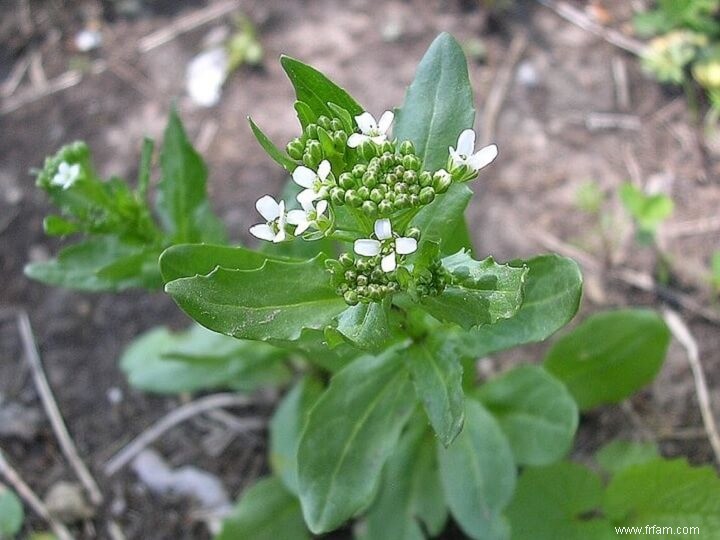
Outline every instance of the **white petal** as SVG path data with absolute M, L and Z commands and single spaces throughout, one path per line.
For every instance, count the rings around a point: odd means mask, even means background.
M 58 166 L 58 170 L 57 172 L 63 175 L 65 175 L 69 172 L 70 168 L 70 167 L 67 162 L 63 162 Z
M 322 200 L 317 203 L 316 209 L 316 213 L 318 217 L 324 214 L 328 207 L 328 203 L 327 200 Z
M 392 237 L 392 229 L 390 220 L 386 218 L 376 220 L 374 224 L 374 228 L 375 236 L 380 240 L 386 240 Z
M 275 234 L 271 227 L 266 224 L 259 224 L 251 227 L 249 231 L 252 235 L 260 239 L 268 241 L 274 241 Z
M 395 248 L 397 253 L 403 255 L 414 253 L 417 249 L 417 243 L 416 239 L 407 237 L 396 238 L 395 244 Z
M 353 148 L 360 146 L 364 141 L 369 140 L 369 137 L 362 134 L 354 133 L 349 136 L 347 143 L 348 147 Z
M 286 233 L 284 229 L 282 227 L 274 237 L 273 240 L 274 243 L 278 243 L 283 242 L 286 238 Z
M 299 166 L 295 168 L 292 174 L 293 179 L 296 183 L 302 187 L 307 188 L 311 188 L 314 182 L 318 175 L 316 172 L 305 166 Z
M 257 210 L 264 219 L 269 222 L 277 219 L 280 215 L 280 206 L 271 195 L 265 195 L 256 201 L 256 206 L 255 204 Z
M 485 167 L 494 161 L 498 154 L 498 148 L 494 143 L 483 148 L 473 155 L 472 155 L 468 161 L 469 166 L 476 171 L 477 171 Z
M 78 164 L 74 164 L 68 169 L 69 175 L 73 181 L 79 176 L 80 172 L 80 165 Z
M 307 221 L 307 216 L 305 211 L 296 209 L 297 210 L 292 210 L 288 212 L 287 217 L 287 223 L 294 225 L 299 225 Z
M 319 165 L 317 175 L 323 182 L 327 178 L 331 170 L 331 166 L 329 160 L 323 160 Z
M 318 198 L 319 194 L 312 189 L 305 189 L 297 195 L 297 199 L 303 208 L 307 210 L 308 208 L 312 207 L 312 202 Z
M 474 150 L 476 137 L 475 132 L 471 129 L 465 129 L 460 135 L 458 139 L 457 146 L 457 152 L 462 155 L 468 156 L 472 154 Z
M 457 151 L 452 147 L 449 148 L 449 153 L 453 163 L 456 166 L 460 166 L 465 164 L 465 159 L 461 156 L 459 152 Z
M 360 130 L 364 134 L 368 134 L 372 131 L 378 128 L 375 118 L 368 112 L 364 112 L 360 115 L 355 117 L 356 122 Z
M 392 272 L 396 267 L 396 259 L 395 252 L 392 252 L 386 256 L 382 258 L 381 265 L 382 270 L 387 273 L 388 272 Z
M 354 244 L 354 250 L 356 254 L 366 256 L 375 256 L 380 253 L 381 245 L 379 241 L 372 239 L 357 239 Z
M 295 232 L 295 236 L 298 236 L 302 234 L 308 229 L 310 225 L 309 221 L 305 220 L 304 222 L 299 224 L 296 229 Z
M 284 229 L 286 222 L 287 215 L 285 209 L 285 204 L 284 200 L 281 200 L 279 204 L 278 226 L 281 231 L 284 230 Z
M 378 123 L 378 129 L 380 133 L 385 134 L 389 129 L 393 121 L 394 117 L 394 113 L 388 110 L 383 113 Z

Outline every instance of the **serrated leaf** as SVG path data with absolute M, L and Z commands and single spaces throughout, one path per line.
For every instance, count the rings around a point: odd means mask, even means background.
M 305 519 L 311 531 L 318 534 L 332 530 L 368 506 L 378 486 L 381 469 L 394 448 L 400 433 L 415 405 L 407 371 L 396 351 L 392 349 L 379 356 L 363 356 L 336 374 L 332 379 L 328 388 L 310 412 L 308 422 L 300 442 L 298 457 L 298 467 L 300 494 Z
M 362 303 L 347 308 L 338 317 L 337 331 L 359 348 L 376 351 L 384 347 L 392 337 L 389 321 L 389 301 L 382 302 Z
M 448 150 L 450 146 L 456 146 L 458 136 L 464 130 L 473 126 L 475 112 L 465 56 L 460 45 L 449 33 L 442 33 L 434 40 L 418 66 L 415 79 L 408 89 L 403 106 L 398 111 L 393 135 L 400 141 L 410 140 L 414 143 L 417 154 L 423 158 L 423 170 L 435 171 L 445 166 L 448 158 Z
M 165 328 L 155 328 L 137 338 L 123 353 L 119 364 L 131 385 L 144 391 L 167 394 L 224 388 L 248 392 L 263 387 L 281 385 L 289 380 L 290 372 L 282 362 L 285 356 L 284 351 L 258 342 L 239 340 L 194 325 L 189 330 L 175 333 Z
M 610 540 L 616 537 L 610 523 L 605 519 L 593 517 L 601 503 L 603 495 L 603 487 L 599 476 L 585 466 L 569 462 L 562 462 L 550 466 L 526 468 L 520 477 L 515 494 L 507 512 L 512 528 L 512 540 Z
M 251 117 L 247 117 L 252 131 L 259 144 L 272 159 L 290 173 L 292 173 L 299 164 L 278 148 L 275 145 L 254 122 Z
M 280 480 L 274 477 L 270 477 L 261 480 L 245 492 L 230 516 L 224 520 L 221 531 L 213 540 L 237 540 L 241 539 L 264 540 L 309 540 L 310 536 L 306 529 L 298 501 L 293 495 L 286 491 Z
M 156 203 L 156 208 L 164 227 L 175 243 L 209 241 L 207 242 L 225 242 L 225 233 L 221 222 L 212 212 L 206 196 L 207 169 L 201 157 L 192 146 L 188 139 L 176 110 L 172 108 L 165 132 L 161 157 L 162 178 L 158 186 L 158 197 Z
M 642 464 L 660 457 L 659 451 L 656 444 L 651 442 L 635 442 L 619 440 L 614 440 L 601 448 L 596 454 L 595 458 L 599 466 L 606 472 L 610 474 L 616 474 L 632 466 Z
M 313 112 L 313 122 L 321 115 L 334 116 L 331 110 L 327 103 L 332 102 L 345 109 L 353 116 L 361 114 L 363 109 L 345 90 L 341 88 L 316 69 L 293 58 L 286 56 L 281 56 L 281 64 L 296 91 L 297 100 L 306 103 Z
M 538 366 L 525 365 L 513 369 L 481 386 L 476 395 L 495 417 L 510 443 L 516 462 L 520 465 L 546 465 L 561 459 L 571 447 L 578 424 L 578 410 L 573 398 L 562 383 Z
M 64 248 L 58 253 L 57 258 L 47 261 L 28 264 L 24 270 L 26 275 L 45 284 L 92 292 L 105 291 L 118 291 L 135 287 L 154 289 L 160 288 L 162 282 L 157 262 L 159 253 L 151 248 L 125 244 L 113 236 L 104 236 L 90 239 Z
M 361 531 L 357 536 L 362 540 L 373 540 L 385 538 L 396 540 L 425 540 L 422 524 L 433 537 L 441 532 L 447 520 L 447 508 L 443 499 L 433 438 L 426 428 L 425 421 L 413 422 L 402 436 L 395 450 L 384 469 L 380 490 L 363 523 L 357 528 Z
M 650 382 L 657 374 L 664 361 L 670 338 L 670 333 L 662 318 L 652 310 L 638 309 L 625 309 L 597 314 L 590 317 L 570 333 L 558 340 L 547 353 L 545 360 L 545 368 L 565 384 L 582 410 L 606 403 L 617 403 L 628 397 Z
M 472 192 L 465 184 L 453 184 L 446 193 L 439 196 L 429 205 L 423 207 L 411 221 L 409 225 L 419 228 L 421 232 L 420 245 L 430 241 L 440 242 L 442 254 L 448 253 L 448 247 L 455 244 L 455 240 L 452 240 L 452 236 L 464 222 L 464 212 L 472 196 Z
M 427 296 L 421 299 L 421 306 L 429 313 L 441 321 L 455 323 L 466 329 L 483 324 L 492 324 L 499 320 L 512 317 L 521 307 L 523 296 L 523 285 L 528 269 L 497 264 L 491 257 L 481 261 L 475 261 L 466 252 L 459 252 L 454 255 L 443 259 L 443 266 L 453 275 L 453 282 L 439 296 Z
M 0 538 L 13 538 L 21 530 L 24 519 L 24 510 L 21 502 L 14 492 L 8 489 L 0 483 Z
M 462 429 L 465 415 L 465 402 L 462 384 L 462 367 L 460 360 L 451 342 L 438 339 L 429 338 L 423 342 L 415 344 L 405 352 L 407 366 L 410 371 L 418 398 L 422 402 L 431 424 L 441 443 L 447 447 L 453 442 Z
M 543 255 L 514 265 L 528 267 L 529 271 L 525 281 L 523 302 L 517 313 L 511 318 L 498 321 L 493 326 L 480 326 L 469 331 L 461 337 L 460 346 L 464 355 L 470 357 L 481 357 L 522 344 L 544 340 L 570 321 L 577 311 L 582 293 L 582 276 L 576 263 L 570 259 L 554 255 Z
M 697 527 L 695 534 L 701 534 L 702 538 L 715 539 L 720 538 L 720 480 L 712 467 L 691 467 L 684 459 L 668 460 L 657 459 L 646 463 L 633 466 L 622 471 L 613 478 L 608 487 L 604 499 L 603 508 L 607 516 L 618 526 L 637 526 L 644 527 L 649 524 L 656 529 L 649 531 L 653 538 L 672 538 L 672 534 L 657 532 L 664 527 L 670 527 L 664 530 L 675 532 L 677 527 Z
M 276 409 L 269 426 L 269 461 L 275 475 L 279 477 L 287 489 L 293 494 L 298 495 L 297 462 L 297 452 L 301 434 L 305 426 L 309 412 L 323 391 L 322 385 L 315 379 L 309 376 L 305 376 L 286 394 Z
M 466 535 L 477 540 L 493 540 L 508 539 L 510 535 L 508 523 L 502 514 L 512 496 L 516 480 L 516 469 L 509 443 L 492 415 L 476 400 L 467 400 L 466 409 L 465 427 L 452 445 L 447 449 L 437 444 L 441 478 L 446 500 L 452 514 Z
M 212 330 L 239 338 L 259 340 L 297 340 L 304 328 L 317 329 L 323 328 L 348 306 L 343 299 L 337 295 L 329 280 L 323 264 L 324 257 L 320 255 L 313 259 L 299 263 L 268 260 L 260 268 L 253 270 L 234 270 L 218 267 L 208 275 L 182 278 L 167 283 L 165 289 L 185 312 L 201 324 Z

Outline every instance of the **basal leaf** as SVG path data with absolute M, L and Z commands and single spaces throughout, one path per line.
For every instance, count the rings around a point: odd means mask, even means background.
M 508 539 L 511 535 L 508 524 L 502 513 L 510 501 L 515 486 L 516 472 L 510 445 L 492 415 L 476 400 L 467 400 L 465 427 L 452 445 L 447 449 L 437 444 L 441 478 L 446 500 L 452 515 L 466 534 L 476 540 Z
M 336 374 L 332 379 L 328 388 L 310 412 L 308 422 L 300 442 L 298 457 L 298 467 L 300 494 L 305 519 L 312 531 L 317 534 L 333 530 L 370 504 L 378 486 L 383 465 L 395 447 L 400 433 L 415 405 L 407 371 L 396 351 L 391 349 L 380 356 L 363 356 Z
M 294 169 L 299 165 L 284 152 L 277 148 L 274 144 L 262 131 L 255 123 L 249 116 L 248 120 L 252 131 L 258 142 L 268 155 L 277 163 L 291 173 L 295 170 Z
M 578 424 L 578 410 L 573 398 L 562 383 L 538 366 L 526 365 L 513 369 L 481 386 L 476 395 L 495 417 L 510 443 L 516 462 L 521 465 L 546 465 L 561 459 L 571 447 Z
M 239 338 L 259 340 L 297 340 L 304 328 L 317 329 L 323 328 L 348 306 L 331 286 L 323 264 L 323 255 L 304 262 L 286 262 L 267 260 L 260 268 L 253 270 L 234 270 L 218 267 L 208 275 L 182 278 L 167 283 L 165 289 L 185 312 L 202 325 L 212 330 Z
M 525 281 L 523 302 L 517 313 L 511 318 L 498 321 L 493 325 L 474 328 L 461 337 L 460 346 L 464 355 L 476 358 L 524 344 L 544 340 L 570 321 L 577 311 L 582 293 L 582 276 L 576 263 L 570 259 L 554 255 L 544 255 L 516 264 L 530 268 Z
M 241 539 L 264 540 L 309 540 L 310 536 L 306 529 L 298 500 L 285 489 L 281 481 L 273 476 L 261 480 L 245 492 L 230 516 L 225 519 L 220 533 L 216 536 L 214 540 L 237 540 Z
M 650 382 L 657 374 L 664 361 L 670 338 L 670 333 L 662 318 L 653 311 L 642 309 L 626 309 L 597 314 L 590 317 L 570 333 L 558 340 L 548 352 L 545 361 L 545 367 L 566 385 L 582 410 L 606 403 L 616 403 L 628 397 Z
M 449 146 L 456 146 L 458 136 L 464 130 L 473 126 L 475 112 L 472 93 L 468 75 L 467 64 L 462 48 L 450 34 L 442 33 L 433 42 L 418 66 L 415 79 L 408 89 L 403 106 L 398 111 L 393 135 L 400 141 L 411 140 L 414 144 L 417 152 L 423 159 L 423 170 L 436 170 L 446 166 Z

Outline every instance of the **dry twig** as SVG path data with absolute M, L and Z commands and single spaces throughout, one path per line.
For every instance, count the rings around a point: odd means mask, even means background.
M 26 358 L 31 370 L 37 390 L 54 432 L 59 442 L 61 449 L 74 471 L 76 475 L 88 493 L 92 503 L 98 505 L 102 503 L 103 496 L 97 484 L 81 458 L 64 422 L 44 372 L 28 315 L 24 310 L 20 310 L 17 316 L 19 330 Z
M 693 377 L 698 401 L 705 430 L 715 455 L 716 460 L 720 466 L 720 433 L 718 433 L 718 425 L 713 413 L 706 379 L 700 359 L 698 345 L 687 326 L 677 312 L 666 308 L 663 312 L 665 321 L 673 335 L 686 351 Z

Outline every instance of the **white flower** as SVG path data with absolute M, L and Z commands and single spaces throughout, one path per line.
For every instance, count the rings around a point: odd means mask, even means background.
M 295 235 L 298 236 L 305 232 L 311 225 L 317 228 L 317 221 L 324 213 L 328 207 L 328 202 L 324 200 L 319 201 L 316 206 L 313 206 L 312 201 L 298 198 L 303 208 L 302 210 L 292 210 L 288 212 L 287 219 L 288 223 L 296 226 Z
M 375 119 L 369 112 L 364 112 L 360 115 L 355 117 L 355 120 L 361 132 L 362 133 L 354 133 L 348 137 L 347 145 L 352 148 L 356 148 L 364 142 L 369 140 L 376 144 L 381 144 L 387 140 L 387 133 L 394 118 L 394 113 L 391 111 L 385 111 L 380 118 L 378 123 Z
M 293 181 L 305 189 L 297 196 L 297 199 L 305 209 L 306 205 L 305 202 L 309 203 L 315 200 L 320 196 L 316 188 L 326 180 L 331 170 L 331 166 L 328 160 L 324 160 L 319 164 L 317 172 L 305 166 L 300 166 L 296 167 L 292 174 Z
M 474 153 L 476 135 L 472 129 L 466 129 L 460 134 L 457 144 L 457 150 L 452 147 L 449 148 L 450 155 L 455 166 L 467 165 L 468 167 L 476 172 L 488 165 L 497 157 L 498 153 L 497 145 L 493 144 L 481 148 L 478 152 Z
M 226 79 L 228 72 L 229 57 L 224 48 L 219 47 L 201 53 L 193 58 L 188 64 L 186 74 L 186 89 L 191 99 L 197 104 L 204 107 L 212 107 L 220 101 L 222 86 Z
M 359 255 L 373 257 L 381 253 L 383 243 L 393 238 L 393 234 L 391 224 L 389 218 L 375 220 L 374 231 L 376 239 L 359 239 L 354 242 L 354 252 Z M 399 237 L 394 239 L 392 250 L 383 257 L 381 261 L 381 267 L 384 272 L 391 272 L 397 267 L 396 254 L 403 255 L 411 254 L 417 250 L 417 243 L 416 239 L 408 237 Z
M 65 190 L 72 186 L 77 180 L 79 178 L 81 169 L 79 164 L 70 165 L 63 161 L 59 166 L 57 172 L 51 181 L 52 185 L 60 186 Z
M 250 233 L 260 239 L 277 243 L 284 241 L 286 237 L 286 230 L 285 232 L 287 218 L 284 201 L 277 202 L 274 198 L 269 195 L 265 195 L 256 201 L 256 208 L 263 218 L 266 220 L 266 224 L 259 224 L 255 225 L 250 228 Z

